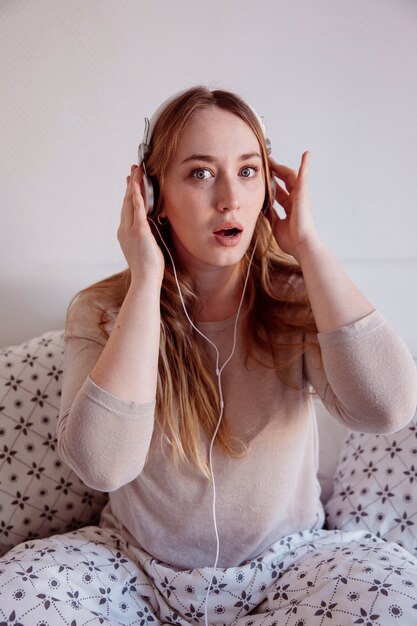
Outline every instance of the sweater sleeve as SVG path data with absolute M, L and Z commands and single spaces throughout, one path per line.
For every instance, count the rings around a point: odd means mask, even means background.
M 306 341 L 312 344 L 304 356 L 304 369 L 306 377 L 323 401 L 330 413 L 350 429 L 370 433 L 391 433 L 400 430 L 412 419 L 417 405 L 417 371 L 411 355 L 400 337 L 388 324 L 379 311 L 375 310 L 363 318 L 349 325 L 331 331 L 306 335 Z
M 90 488 L 102 491 L 113 491 L 134 479 L 141 471 L 145 462 L 153 431 L 155 405 L 155 401 L 143 404 L 123 400 L 106 391 L 94 383 L 89 374 L 105 346 L 107 339 L 97 326 L 101 308 L 83 295 L 73 302 L 67 314 L 65 333 L 64 366 L 63 381 L 58 424 L 58 450 L 61 457 Z

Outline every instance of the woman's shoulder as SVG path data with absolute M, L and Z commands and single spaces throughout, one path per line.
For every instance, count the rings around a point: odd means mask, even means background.
M 75 295 L 69 304 L 66 315 L 65 332 L 65 338 L 76 337 L 80 337 L 93 340 L 105 346 L 114 321 L 120 307 L 115 306 L 114 299 L 107 290 L 86 289 L 81 291 Z

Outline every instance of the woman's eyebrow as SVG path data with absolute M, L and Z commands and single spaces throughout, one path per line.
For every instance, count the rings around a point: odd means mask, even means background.
M 197 161 L 214 162 L 217 160 L 215 156 L 203 154 L 193 154 L 183 160 L 181 164 L 193 161 Z M 252 153 L 248 153 L 242 154 L 239 158 L 240 161 L 244 161 L 256 157 L 262 159 L 261 155 L 257 151 Z
M 256 159 L 256 157 L 262 160 L 262 159 L 261 155 L 257 152 L 252 152 L 254 153 L 246 153 L 240 156 L 240 160 L 242 161 L 251 159 L 255 157 Z

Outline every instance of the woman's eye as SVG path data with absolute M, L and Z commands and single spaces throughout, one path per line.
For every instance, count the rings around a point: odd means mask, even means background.
M 247 166 L 247 167 L 242 168 L 241 173 L 242 176 L 245 177 L 249 178 L 255 176 L 256 174 L 257 169 L 255 167 L 251 167 Z
M 211 173 L 208 169 L 204 168 L 200 168 L 195 170 L 192 172 L 192 177 L 197 179 L 200 180 L 205 180 L 213 176 L 212 175 Z

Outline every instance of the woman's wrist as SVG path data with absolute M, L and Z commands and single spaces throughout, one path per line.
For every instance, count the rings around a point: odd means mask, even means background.
M 294 257 L 302 268 L 306 263 L 310 263 L 312 258 L 322 254 L 326 252 L 326 247 L 318 235 L 314 235 L 301 241 L 296 247 L 293 254 Z
M 154 293 L 160 297 L 160 294 L 163 276 L 159 276 L 153 272 L 151 273 L 144 273 L 140 275 L 132 275 L 130 284 L 129 288 L 129 292 L 136 293 L 142 293 L 146 291 L 151 294 Z

